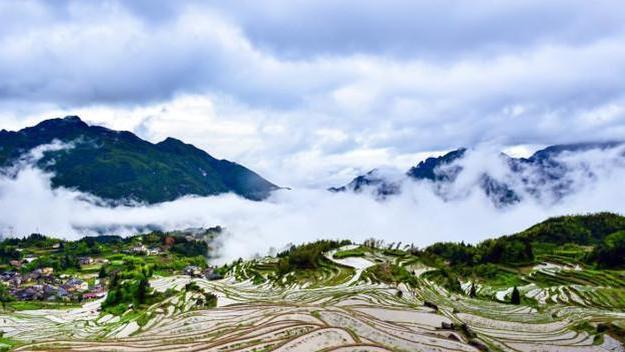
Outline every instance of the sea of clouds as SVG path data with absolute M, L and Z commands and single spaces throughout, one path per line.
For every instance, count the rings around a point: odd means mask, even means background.
M 389 242 L 400 242 L 424 246 L 439 241 L 456 241 L 475 242 L 492 237 L 516 232 L 551 216 L 603 211 L 625 213 L 625 166 L 622 148 L 562 154 L 559 158 L 568 170 L 563 181 L 574 191 L 558 201 L 548 197 L 532 197 L 518 189 L 523 201 L 506 207 L 498 207 L 476 186 L 483 171 L 514 186 L 515 178 L 504 165 L 495 147 L 474 150 L 458 162 L 464 169 L 456 182 L 442 189 L 446 197 L 441 197 L 441 189 L 429 182 L 403 181 L 401 194 L 381 200 L 368 192 L 356 194 L 350 192 L 334 193 L 321 189 L 279 190 L 264 202 L 249 201 L 233 194 L 205 197 L 188 197 L 153 205 L 109 205 L 93 196 L 75 190 L 51 187 L 51 175 L 33 165 L 47 151 L 71 146 L 54 144 L 35 148 L 14 167 L 3 171 L 0 176 L 0 231 L 3 236 L 21 236 L 36 232 L 59 237 L 74 239 L 85 235 L 110 234 L 127 235 L 156 228 L 168 230 L 221 225 L 227 229 L 222 236 L 216 261 L 220 262 L 267 253 L 293 243 L 301 243 L 321 238 L 361 240 L 373 237 Z M 524 170 L 523 177 L 532 177 L 532 169 Z

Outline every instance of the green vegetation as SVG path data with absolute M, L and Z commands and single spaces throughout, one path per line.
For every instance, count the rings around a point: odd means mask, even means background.
M 329 260 L 325 257 L 325 253 L 329 251 L 351 243 L 350 241 L 321 240 L 315 242 L 294 246 L 278 254 L 277 258 L 259 261 L 255 260 L 247 262 L 238 261 L 218 269 L 218 273 L 232 272 L 235 277 L 240 280 L 251 280 L 255 284 L 260 284 L 269 281 L 277 285 L 284 286 L 299 283 L 309 283 L 313 287 L 321 287 L 339 284 L 347 281 L 353 276 L 354 272 L 352 268 L 340 265 Z
M 590 261 L 596 262 L 600 267 L 611 268 L 625 266 L 625 230 L 621 230 L 607 236 L 597 245 L 589 256 Z
M 564 265 L 583 265 L 589 268 L 609 268 L 614 269 L 625 268 L 625 260 L 621 253 L 625 253 L 625 218 L 619 215 L 608 213 L 600 213 L 588 215 L 551 218 L 524 231 L 513 235 L 486 240 L 476 245 L 461 243 L 436 243 L 422 250 L 411 251 L 425 263 L 443 271 L 430 273 L 428 277 L 432 278 L 448 288 L 457 287 L 455 278 L 486 283 L 492 287 L 504 287 L 521 286 L 529 283 L 528 278 L 523 275 L 525 268 L 544 262 L 549 262 Z M 587 281 L 580 277 L 589 271 L 584 271 L 577 273 L 566 273 L 570 276 L 578 276 L 573 282 Z M 546 285 L 544 280 L 535 280 L 540 287 Z M 554 278 L 545 278 L 549 283 Z M 551 285 L 560 284 L 552 281 Z
M 13 311 L 37 310 L 40 309 L 68 309 L 77 308 L 81 306 L 81 304 L 72 302 L 67 303 L 63 302 L 56 302 L 34 301 L 16 301 L 14 300 L 6 305 L 6 310 Z
M 566 288 L 561 299 L 565 302 L 575 299 L 595 305 L 615 307 L 625 307 L 625 273 L 612 263 L 608 265 L 599 253 L 622 251 L 623 233 L 618 227 L 625 224 L 620 215 L 605 213 L 589 215 L 560 217 L 548 220 L 516 234 L 487 240 L 475 245 L 464 243 L 437 243 L 423 249 L 405 246 L 406 250 L 399 249 L 401 244 L 386 245 L 371 238 L 359 247 L 335 251 L 333 255 L 334 259 L 360 257 L 376 263 L 362 273 L 360 280 L 385 283 L 393 285 L 400 283 L 418 285 L 412 270 L 429 267 L 420 277 L 436 283 L 451 292 L 481 299 L 495 299 L 496 292 L 517 287 L 513 295 L 506 295 L 508 302 L 512 299 L 515 304 L 538 305 L 536 299 L 526 297 L 524 288 L 531 284 L 535 287 L 547 290 L 574 285 L 591 287 L 591 290 L 571 288 Z M 351 270 L 327 259 L 324 253 L 345 246 L 349 241 L 318 241 L 293 247 L 279 254 L 275 260 L 254 261 L 229 267 L 238 279 L 250 279 L 257 284 L 269 281 L 279 285 L 310 283 L 312 288 L 348 281 Z M 549 242 L 550 235 L 564 228 L 565 234 L 559 233 L 553 242 Z M 542 263 L 549 263 L 553 268 L 538 269 Z M 579 236 L 573 231 L 581 231 L 589 235 Z M 569 238 L 570 242 L 562 243 L 563 238 Z
M 216 295 L 210 292 L 206 292 L 201 288 L 195 282 L 191 282 L 185 286 L 185 292 L 195 292 L 199 293 L 203 295 L 204 299 L 198 302 L 197 306 L 201 308 L 213 308 L 217 306 L 217 301 L 218 299 Z
M 136 313 L 174 293 L 158 293 L 151 289 L 148 281 L 154 274 L 169 275 L 180 273 L 187 267 L 192 267 L 201 272 L 207 268 L 207 257 L 211 252 L 209 245 L 220 230 L 216 228 L 192 233 L 176 232 L 165 233 L 157 231 L 146 234 L 123 238 L 115 236 L 86 237 L 75 241 L 61 240 L 37 234 L 33 234 L 24 238 L 10 238 L 0 242 L 0 251 L 16 254 L 7 258 L 0 258 L 5 270 L 0 273 L 0 300 L 3 310 L 13 311 L 39 309 L 62 309 L 75 307 L 85 299 L 92 299 L 107 296 L 102 305 L 103 311 L 117 315 L 124 314 L 131 306 Z
M 0 332 L 0 352 L 9 351 L 16 347 L 20 345 L 20 343 L 10 338 L 4 337 Z
M 320 240 L 318 241 L 298 246 L 293 246 L 289 249 L 278 254 L 279 262 L 278 260 L 277 271 L 278 275 L 283 275 L 287 273 L 299 270 L 316 269 L 320 267 L 323 263 L 328 261 L 322 254 L 328 251 L 352 243 L 348 241 Z
M 532 242 L 540 242 L 560 244 L 572 243 L 582 245 L 598 244 L 607 236 L 618 231 L 625 229 L 625 217 L 610 213 L 605 212 L 601 213 L 591 214 L 580 216 L 565 216 L 552 218 L 533 226 L 519 234 L 517 236 L 528 239 Z
M 102 305 L 102 310 L 116 315 L 120 315 L 125 312 L 131 303 L 135 308 L 145 304 L 148 298 L 154 298 L 153 302 L 158 298 L 153 293 L 149 285 L 148 279 L 152 274 L 151 266 L 132 266 L 121 272 L 116 271 L 110 274 L 108 293 L 106 298 Z
M 362 257 L 366 255 L 371 250 L 366 247 L 362 246 L 352 249 L 338 251 L 334 254 L 334 258 L 337 259 L 342 259 L 350 257 Z
M 10 294 L 9 289 L 2 283 L 0 283 L 0 305 L 2 306 L 3 310 L 6 310 L 7 306 L 8 303 L 14 301 L 14 297 Z
M 414 276 L 404 268 L 404 267 L 388 263 L 381 263 L 373 266 L 365 270 L 362 277 L 373 282 L 380 282 L 389 284 L 408 283 L 416 285 L 416 280 Z
M 215 159 L 204 151 L 175 139 L 169 138 L 156 144 L 145 141 L 130 132 L 119 132 L 96 126 L 89 126 L 74 116 L 61 119 L 53 119 L 44 121 L 35 126 L 15 132 L 3 132 L 0 144 L 0 166 L 7 166 L 14 162 L 25 152 L 39 145 L 51 143 L 53 139 L 72 144 L 73 148 L 47 152 L 39 162 L 40 167 L 55 174 L 52 180 L 53 185 L 79 189 L 106 199 L 122 200 L 127 198 L 150 203 L 169 201 L 185 195 L 212 195 L 227 192 L 232 192 L 251 199 L 263 199 L 277 187 L 250 170 L 236 163 Z
M 102 305 L 102 313 L 90 312 L 94 320 L 84 325 L 94 332 L 81 342 L 94 338 L 104 345 L 106 339 L 127 328 L 144 338 L 155 325 L 161 331 L 170 324 L 190 338 L 201 336 L 202 341 L 225 335 L 236 338 L 246 331 L 255 333 L 265 325 L 250 324 L 250 319 L 258 318 L 268 322 L 281 315 L 280 324 L 297 321 L 296 329 L 271 337 L 272 346 L 261 344 L 258 336 L 239 341 L 227 340 L 227 348 L 260 347 L 267 350 L 277 347 L 275 341 L 297 337 L 316 329 L 289 317 L 290 313 L 308 314 L 330 326 L 346 329 L 357 344 L 382 336 L 396 317 L 397 326 L 405 327 L 406 317 L 401 312 L 432 316 L 410 326 L 416 332 L 424 325 L 422 341 L 443 343 L 441 349 L 468 350 L 457 344 L 469 344 L 481 350 L 497 350 L 497 346 L 512 346 L 530 350 L 535 344 L 587 348 L 598 347 L 625 340 L 625 324 L 621 314 L 625 309 L 625 270 L 616 257 L 606 262 L 605 253 L 615 256 L 622 251 L 625 229 L 618 229 L 619 215 L 602 214 L 551 219 L 519 233 L 475 244 L 457 243 L 438 243 L 423 249 L 399 243 L 384 245 L 382 241 L 368 240 L 361 246 L 344 247 L 349 241 L 323 240 L 290 247 L 276 256 L 237 261 L 206 272 L 205 252 L 210 254 L 211 234 L 153 233 L 128 238 L 108 237 L 63 241 L 36 235 L 0 243 L 7 253 L 15 251 L 21 259 L 30 258 L 30 263 L 21 264 L 24 271 L 44 265 L 56 265 L 62 273 L 82 277 L 93 286 L 98 279 L 109 291 Z M 73 307 L 79 302 L 11 301 L 10 289 L 5 303 L 0 285 L 0 300 L 7 306 L 5 314 L 21 309 Z M 28 334 L 12 335 L 26 343 L 50 336 L 29 330 Z M 411 350 L 419 348 L 402 339 L 388 338 L 385 343 L 400 343 L 392 349 Z M 229 280 L 207 282 L 196 277 L 207 277 L 212 273 L 224 274 Z M 203 310 L 217 306 L 216 291 L 226 304 L 205 317 Z M 187 278 L 153 278 L 162 275 L 179 274 L 184 267 Z M 569 232 L 550 242 L 548 235 L 558 229 Z M 55 320 L 47 326 L 52 330 L 62 328 Z M 45 316 L 33 314 L 33 319 L 47 320 Z M 571 229 L 582 231 L 587 235 L 577 236 Z M 51 316 L 65 314 L 58 311 L 45 313 Z M 102 319 L 108 314 L 117 315 L 112 320 Z M 115 344 L 129 343 L 123 336 Z M 30 314 L 14 313 L 23 320 Z M 66 344 L 73 340 L 60 333 Z M 239 319 L 236 324 L 227 325 L 230 319 Z M 251 282 L 232 284 L 232 279 Z M 85 254 L 98 262 L 85 261 Z M 8 318 L 6 324 L 21 324 Z M 210 324 L 210 334 L 201 324 Z M 24 329 L 30 329 L 33 324 L 24 324 Z M 351 256 L 359 259 L 340 261 Z M 562 243 L 563 236 L 572 240 Z M 220 323 L 213 327 L 216 318 Z
M 451 292 L 459 293 L 463 292 L 461 287 L 460 278 L 456 272 L 447 268 L 442 268 L 437 270 L 433 270 L 425 273 L 423 276 L 425 278 L 433 281 L 440 285 L 446 289 Z

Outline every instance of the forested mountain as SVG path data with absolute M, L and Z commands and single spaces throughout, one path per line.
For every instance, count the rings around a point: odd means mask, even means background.
M 576 165 L 570 160 L 585 152 L 596 151 L 603 153 L 622 146 L 622 142 L 604 142 L 600 143 L 582 143 L 551 146 L 538 151 L 528 158 L 514 158 L 503 153 L 493 156 L 501 169 L 497 176 L 486 170 L 472 170 L 471 174 L 478 176 L 464 183 L 483 192 L 499 207 L 517 203 L 527 196 L 539 199 L 557 200 L 575 191 L 575 181 L 580 181 L 596 179 L 597 175 L 591 165 L 593 160 L 583 160 Z M 448 186 L 464 175 L 468 156 L 472 151 L 461 147 L 438 157 L 430 157 L 411 168 L 400 178 L 388 178 L 376 169 L 355 178 L 345 186 L 329 188 L 334 192 L 372 190 L 376 195 L 384 197 L 401 192 L 402 186 L 406 181 L 428 182 L 434 185 L 435 192 L 444 199 L 454 198 L 448 194 Z M 625 156 L 621 150 L 617 157 L 625 162 Z M 622 166 L 622 163 L 605 166 L 612 167 Z
M 21 162 L 26 154 L 35 147 L 48 144 L 56 140 L 68 144 L 67 148 L 45 151 L 42 158 L 35 161 L 38 167 L 53 173 L 52 182 L 54 188 L 60 186 L 77 189 L 110 200 L 130 200 L 151 203 L 169 201 L 185 195 L 197 195 L 204 196 L 232 192 L 249 199 L 262 200 L 278 187 L 247 168 L 234 162 L 216 159 L 204 151 L 174 138 L 168 138 L 156 144 L 145 141 L 128 131 L 116 131 L 98 126 L 90 126 L 76 116 L 45 120 L 35 126 L 15 132 L 0 130 L 0 165 L 5 168 Z

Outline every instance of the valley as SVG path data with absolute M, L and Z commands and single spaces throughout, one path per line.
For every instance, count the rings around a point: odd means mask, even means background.
M 168 250 L 149 256 L 142 254 L 127 255 L 123 260 L 135 260 L 144 271 L 147 266 L 155 272 L 149 276 L 149 289 L 143 302 L 123 300 L 112 306 L 106 297 L 87 300 L 76 306 L 55 309 L 5 310 L 0 316 L 4 347 L 20 351 L 52 350 L 91 351 L 305 351 L 314 350 L 339 351 L 622 351 L 625 326 L 625 272 L 617 267 L 606 268 L 592 261 L 592 251 L 597 245 L 580 246 L 578 238 L 566 237 L 567 245 L 554 248 L 545 242 L 531 242 L 532 256 L 526 263 L 514 262 L 509 253 L 503 253 L 508 260 L 495 263 L 491 253 L 490 263 L 465 265 L 458 264 L 458 254 L 450 256 L 439 248 L 456 246 L 479 252 L 483 245 L 437 244 L 423 249 L 371 240 L 356 245 L 346 241 L 321 241 L 292 247 L 276 256 L 237 261 L 211 270 L 223 274 L 223 278 L 206 276 L 202 270 L 160 270 L 159 265 L 172 255 Z M 587 216 L 554 218 L 515 235 L 496 239 L 502 248 L 513 248 L 515 239 L 531 236 L 535 241 L 557 226 L 564 237 L 576 234 L 562 231 L 564 224 L 585 223 L 585 229 L 598 236 L 621 226 L 623 218 L 608 213 Z M 142 278 L 122 275 L 121 287 Z M 157 235 L 143 235 L 143 241 L 156 241 Z M 519 301 L 514 303 L 513 290 L 519 291 Z M 176 254 L 172 259 L 181 261 L 186 255 Z M 102 281 L 108 282 L 110 295 L 112 275 Z M 160 239 L 178 237 L 166 234 Z

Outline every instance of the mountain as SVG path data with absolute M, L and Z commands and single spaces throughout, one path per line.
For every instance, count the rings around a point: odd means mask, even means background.
M 36 147 L 49 144 L 56 140 L 68 144 L 68 148 L 46 151 L 36 163 L 40 168 L 53 173 L 52 182 L 53 187 L 67 187 L 90 193 L 107 200 L 124 201 L 128 200 L 149 203 L 168 201 L 187 195 L 205 196 L 231 192 L 252 200 L 262 200 L 278 187 L 252 171 L 234 162 L 217 159 L 200 149 L 173 138 L 154 144 L 144 140 L 127 131 L 115 131 L 99 126 L 90 126 L 76 116 L 45 120 L 35 126 L 15 132 L 0 130 L 0 166 L 5 168 L 19 163 L 25 154 Z
M 600 143 L 582 143 L 551 146 L 538 151 L 528 158 L 514 158 L 502 153 L 494 156 L 502 167 L 504 175 L 494 175 L 486 171 L 472 172 L 478 175 L 472 184 L 482 191 L 499 207 L 517 203 L 527 196 L 541 199 L 557 200 L 575 191 L 575 177 L 591 180 L 597 177 L 593 167 L 585 164 L 573 169 L 563 158 L 580 153 L 595 150 L 602 152 L 623 145 L 621 142 L 602 142 Z M 355 178 L 345 186 L 329 188 L 334 192 L 352 191 L 357 193 L 366 190 L 372 190 L 376 196 L 382 198 L 399 193 L 405 181 L 429 182 L 434 185 L 434 191 L 444 199 L 454 198 L 456 194 L 450 194 L 449 188 L 465 170 L 464 159 L 471 151 L 463 147 L 439 157 L 430 157 L 411 168 L 400 178 L 391 179 L 379 174 L 376 169 Z M 625 162 L 625 154 L 620 155 Z
M 333 187 L 329 188 L 329 191 L 336 192 L 342 192 L 346 191 L 361 192 L 368 188 L 375 188 L 378 195 L 382 198 L 385 196 L 399 193 L 401 186 L 401 179 L 396 176 L 398 175 L 390 175 L 382 170 L 378 169 L 375 169 L 368 172 L 367 174 L 356 177 L 347 185 L 339 187 Z

